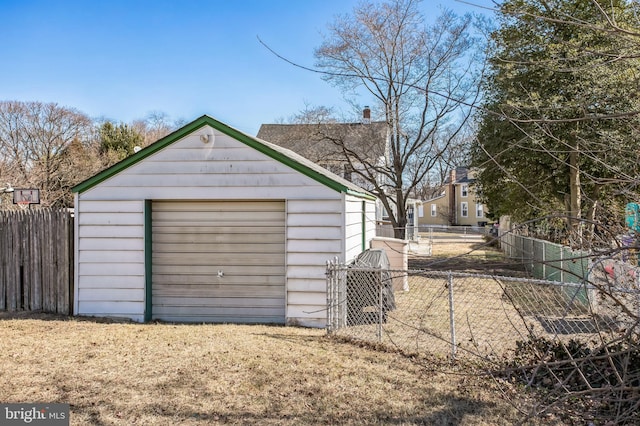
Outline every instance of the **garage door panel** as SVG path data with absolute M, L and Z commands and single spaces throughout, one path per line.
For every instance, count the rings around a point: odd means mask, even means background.
M 282 318 L 284 315 L 284 310 L 279 309 L 263 308 L 261 309 L 253 308 L 243 311 L 236 308 L 230 308 L 226 309 L 222 308 L 169 307 L 159 309 L 158 319 L 175 322 L 220 323 L 282 323 Z
M 234 315 L 210 314 L 187 314 L 179 313 L 163 314 L 162 316 L 166 318 L 170 316 L 171 318 L 170 322 L 189 323 L 238 323 L 240 322 L 244 324 L 282 324 L 282 318 L 284 314 L 279 313 L 276 315 L 259 315 L 255 313 L 251 316 L 244 317 L 242 321 L 238 321 L 238 316 Z M 160 318 L 156 318 L 162 321 L 170 321 Z
M 152 209 L 152 253 L 153 269 L 152 288 L 153 318 L 170 321 L 203 322 L 285 323 L 285 213 L 284 202 L 243 201 L 239 202 L 154 202 Z
M 244 212 L 256 211 L 260 212 L 265 211 L 284 211 L 284 203 L 278 200 L 272 201 L 258 201 L 249 200 L 245 201 L 224 201 L 220 202 L 200 201 L 171 202 L 154 202 L 154 212 L 172 211 L 173 212 L 190 212 L 195 210 L 200 211 L 210 211 L 214 212 L 219 211 L 246 211 Z
M 155 305 L 159 308 L 164 307 L 189 307 L 194 309 L 194 312 L 207 310 L 217 308 L 229 310 L 230 309 L 235 309 L 237 313 L 241 312 L 245 315 L 250 315 L 252 309 L 259 308 L 266 308 L 281 309 L 281 303 L 280 298 L 270 298 L 266 297 L 260 298 L 254 298 L 249 303 L 245 297 L 188 297 L 166 296 L 161 303 Z M 231 311 L 225 311 L 227 314 Z
M 217 297 L 221 298 L 228 297 L 242 297 L 249 298 L 257 296 L 264 297 L 282 298 L 282 286 L 278 285 L 247 284 L 235 285 L 229 285 L 193 284 L 158 284 L 153 290 L 153 296 L 159 296 L 184 297 L 185 293 L 192 297 L 209 297 L 213 294 Z
M 223 234 L 211 232 L 188 233 L 186 232 L 181 233 L 177 232 L 171 233 L 156 233 L 153 243 L 160 243 L 164 246 L 165 243 L 184 244 L 184 243 L 193 244 L 207 243 L 208 244 L 232 244 L 237 243 L 240 238 L 251 238 L 254 244 L 267 244 L 282 243 L 283 228 L 279 232 L 265 233 L 253 233 L 250 228 L 243 233 L 229 233 Z
M 209 227 L 214 226 L 217 224 L 224 227 L 235 227 L 235 228 L 248 226 L 253 228 L 254 224 L 252 222 L 248 222 L 240 218 L 236 218 L 236 220 L 220 221 L 215 222 L 214 224 L 211 220 L 205 221 L 206 220 L 189 222 L 189 226 L 198 226 Z M 262 221 L 260 225 L 262 225 L 268 229 L 273 228 L 282 228 L 282 222 L 279 220 L 268 220 L 266 219 Z M 166 228 L 175 227 L 177 222 L 166 222 L 165 224 L 161 225 L 154 226 L 154 228 Z
M 221 268 L 213 265 L 167 265 L 155 264 L 153 272 L 155 277 L 169 274 L 192 275 L 216 275 Z M 223 272 L 226 276 L 231 275 L 258 276 L 265 275 L 263 276 L 278 275 L 284 277 L 285 271 L 284 265 L 226 265 Z
M 199 226 L 194 225 L 193 223 L 185 226 L 176 226 L 172 223 L 170 224 L 154 223 L 153 226 L 154 232 L 162 230 L 163 233 L 174 234 L 184 233 L 191 234 L 195 233 L 228 235 L 231 234 L 248 234 L 252 235 L 261 234 L 273 234 L 282 236 L 285 230 L 284 226 L 227 226 L 210 226 L 206 224 Z
M 180 253 L 184 253 L 203 254 L 207 255 L 213 253 L 237 253 L 241 254 L 250 253 L 255 253 L 256 248 L 251 245 L 235 242 L 233 243 L 227 243 L 223 244 L 219 243 L 164 243 L 156 245 L 155 253 L 159 255 L 165 253 L 169 254 Z M 266 243 L 260 244 L 260 248 L 267 253 L 282 253 L 285 248 L 284 242 L 278 243 Z
M 192 274 L 187 279 L 182 275 L 168 274 L 156 275 L 154 283 L 156 289 L 166 286 L 180 286 L 186 288 L 190 286 L 203 286 L 222 287 L 245 286 L 281 286 L 284 279 L 284 275 L 229 275 L 225 273 L 224 278 L 219 278 L 217 274 L 203 275 Z
M 274 286 L 273 287 L 265 286 L 249 286 L 241 288 L 226 287 L 213 289 L 206 287 L 191 286 L 187 288 L 176 289 L 175 287 L 169 288 L 160 288 L 153 292 L 153 297 L 160 297 L 164 299 L 168 299 L 173 298 L 180 299 L 186 291 L 191 296 L 197 298 L 198 305 L 205 303 L 213 303 L 213 300 L 204 300 L 211 297 L 212 290 L 215 290 L 216 299 L 251 299 L 256 297 L 277 299 L 278 305 L 282 296 L 282 288 Z M 188 302 L 185 300 L 180 300 L 180 305 Z M 243 300 L 245 304 L 249 300 Z
M 251 224 L 254 220 L 255 216 L 259 215 L 261 223 L 277 225 L 283 221 L 285 213 L 280 211 L 252 212 L 229 211 L 219 212 L 199 211 L 197 212 L 180 212 L 180 215 L 173 212 L 156 212 L 152 213 L 152 220 L 157 221 L 161 221 L 167 223 L 179 223 L 190 222 L 194 223 L 219 224 L 240 223 Z
M 206 321 L 208 319 L 213 319 L 218 316 L 223 316 L 234 320 L 229 322 L 253 322 L 248 320 L 257 317 L 277 317 L 284 316 L 284 309 L 280 308 L 266 307 L 230 307 L 208 306 L 161 306 L 154 306 L 158 311 L 158 318 L 172 320 L 174 316 L 183 315 L 194 317 L 199 317 Z
M 197 265 L 208 264 L 223 270 L 225 266 L 242 266 L 250 264 L 257 265 L 272 265 L 282 257 L 279 253 L 272 254 L 268 253 L 217 253 L 213 254 L 193 253 L 186 253 L 185 256 L 177 256 L 176 253 L 159 253 L 153 255 L 154 262 L 161 262 L 166 265 Z

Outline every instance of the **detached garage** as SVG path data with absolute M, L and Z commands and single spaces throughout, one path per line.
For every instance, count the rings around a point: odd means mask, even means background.
M 364 190 L 291 151 L 247 135 L 206 115 L 191 123 L 75 187 L 76 237 L 74 312 L 79 315 L 124 317 L 139 321 L 275 323 L 322 327 L 326 324 L 326 261 L 335 257 L 349 262 L 367 248 L 375 233 L 375 198 Z

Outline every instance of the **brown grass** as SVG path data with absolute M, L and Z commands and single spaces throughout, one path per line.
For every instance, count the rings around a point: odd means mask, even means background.
M 40 316 L 8 319 L 6 313 L 0 324 L 0 402 L 58 402 L 71 404 L 71 425 L 273 424 L 385 424 L 500 425 L 513 424 L 519 417 L 517 411 L 505 401 L 488 378 L 447 372 L 436 364 L 424 365 L 395 353 L 379 351 L 329 339 L 323 330 L 286 327 L 219 325 L 136 324 Z

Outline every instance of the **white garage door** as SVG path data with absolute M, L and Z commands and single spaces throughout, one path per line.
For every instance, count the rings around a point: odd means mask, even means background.
M 152 277 L 152 318 L 168 321 L 185 322 L 285 323 L 285 209 L 283 201 L 163 202 L 153 202 L 152 209 L 153 272 Z

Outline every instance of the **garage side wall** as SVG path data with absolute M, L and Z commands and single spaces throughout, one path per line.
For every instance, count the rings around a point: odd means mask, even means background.
M 343 228 L 342 203 L 340 199 L 323 199 L 318 200 L 289 200 L 287 204 L 287 267 L 288 297 L 287 324 L 315 327 L 324 327 L 326 323 L 326 261 L 338 256 L 342 260 L 344 251 L 342 238 Z
M 352 260 L 363 251 L 369 248 L 370 240 L 375 237 L 376 222 L 375 217 L 376 217 L 375 202 L 348 195 L 345 195 L 345 260 L 348 262 Z

